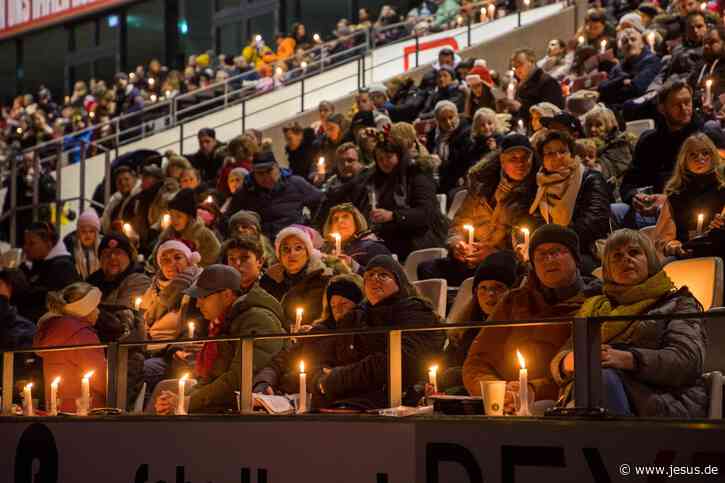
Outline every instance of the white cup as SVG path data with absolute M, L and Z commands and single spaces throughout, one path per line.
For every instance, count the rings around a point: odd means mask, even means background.
M 484 406 L 485 414 L 488 416 L 504 416 L 504 402 L 506 387 L 506 381 L 500 380 L 496 380 L 494 381 L 479 381 Z

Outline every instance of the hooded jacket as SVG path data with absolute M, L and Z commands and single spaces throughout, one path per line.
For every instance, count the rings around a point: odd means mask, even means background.
M 468 156 L 471 148 L 470 126 L 466 120 L 461 118 L 457 127 L 450 134 L 448 140 L 449 154 L 447 159 L 442 159 L 442 163 L 439 169 L 439 183 L 438 192 L 447 194 L 453 189 L 461 185 L 461 180 L 465 181 L 466 174 L 475 161 Z M 430 135 L 426 147 L 430 153 L 436 153 L 439 141 L 434 135 Z

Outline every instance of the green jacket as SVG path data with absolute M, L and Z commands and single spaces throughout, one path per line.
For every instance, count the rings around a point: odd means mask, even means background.
M 445 0 L 438 8 L 436 11 L 433 23 L 433 26 L 438 27 L 442 26 L 447 23 L 455 20 L 458 15 L 460 11 L 460 3 L 456 0 Z
M 219 342 L 218 347 L 218 356 L 212 369 L 212 376 L 207 380 L 201 380 L 191 395 L 189 408 L 190 412 L 209 412 L 221 409 L 232 409 L 236 407 L 234 392 L 240 390 L 241 380 L 241 345 L 237 342 Z M 284 334 L 283 323 L 284 316 L 282 308 L 277 300 L 256 284 L 250 291 L 236 300 L 225 318 L 222 336 L 244 336 L 254 334 Z M 253 374 L 270 363 L 273 357 L 286 345 L 284 340 L 255 341 L 253 357 Z

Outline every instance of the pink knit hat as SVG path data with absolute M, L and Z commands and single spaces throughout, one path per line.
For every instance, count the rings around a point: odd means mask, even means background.
M 89 226 L 93 227 L 96 231 L 100 231 L 101 223 L 99 218 L 94 208 L 88 208 L 79 216 L 78 223 L 78 228 L 82 225 Z
M 305 227 L 298 225 L 292 225 L 280 231 L 275 240 L 275 252 L 278 259 L 281 259 L 280 248 L 283 241 L 290 236 L 294 236 L 300 239 L 305 245 L 309 257 L 311 257 L 316 251 L 314 247 L 310 236 L 307 230 L 304 229 Z
M 160 265 L 160 260 L 164 252 L 171 250 L 177 250 L 183 253 L 191 265 L 197 265 L 201 260 L 201 255 L 197 252 L 190 249 L 186 244 L 179 240 L 168 240 L 160 245 L 157 251 L 156 260 L 157 258 L 157 264 Z

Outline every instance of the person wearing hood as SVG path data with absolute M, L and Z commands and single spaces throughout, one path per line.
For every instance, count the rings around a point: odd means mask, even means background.
M 320 362 L 321 370 L 313 385 L 314 391 L 330 403 L 336 402 L 366 409 L 389 407 L 385 388 L 388 383 L 387 359 L 387 339 L 384 334 L 357 336 L 341 336 L 330 342 L 329 350 L 323 352 Z M 378 255 L 370 261 L 363 275 L 363 289 L 366 299 L 335 324 L 338 330 L 400 326 L 418 326 L 435 325 L 441 322 L 430 302 L 420 296 L 405 274 L 403 267 L 390 256 Z M 426 371 L 430 364 L 440 357 L 444 338 L 440 331 L 407 333 L 402 336 L 402 386 L 404 393 L 404 404 L 416 404 L 421 394 L 412 388 L 426 379 Z M 340 362 L 341 355 L 346 357 Z
M 466 197 L 455 215 L 448 232 L 447 244 L 449 248 L 449 257 L 420 264 L 418 268 L 419 279 L 434 278 L 445 278 L 451 286 L 459 286 L 465 279 L 474 275 L 477 266 L 493 251 L 512 247 L 511 237 L 519 228 L 526 227 L 532 230 L 534 226 L 528 212 L 536 193 L 536 174 L 539 167 L 538 160 L 527 137 L 517 133 L 511 133 L 504 137 L 499 150 L 495 151 L 474 166 L 470 171 L 470 186 Z M 473 227 L 473 244 L 469 244 L 469 235 L 465 228 L 466 224 Z
M 196 304 L 208 325 L 208 337 L 242 337 L 254 334 L 284 334 L 283 321 L 284 316 L 278 302 L 270 295 L 256 286 L 240 296 L 241 279 L 238 271 L 231 267 L 223 265 L 211 265 L 202 272 L 195 284 L 183 292 L 196 300 Z M 242 362 L 241 345 L 237 342 L 206 342 L 197 354 L 194 375 L 199 382 L 192 391 L 186 404 L 190 413 L 224 411 L 236 408 L 235 393 L 241 385 L 241 374 Z M 254 374 L 267 365 L 286 344 L 282 339 L 255 342 L 252 361 Z M 173 414 L 178 403 L 177 394 L 164 390 L 154 402 L 156 414 Z
M 33 346 L 33 339 L 36 332 L 36 324 L 21 315 L 15 305 L 18 296 L 28 289 L 28 282 L 20 269 L 0 268 L 0 348 L 13 349 L 21 349 Z M 41 368 L 36 368 L 29 361 L 28 354 L 14 354 L 14 374 L 15 380 L 26 379 L 32 379 L 32 374 L 39 372 Z M 0 361 L 1 370 L 4 362 Z
M 608 188 L 602 174 L 593 169 L 584 167 L 582 163 L 574 154 L 574 140 L 568 135 L 559 131 L 549 131 L 539 144 L 538 151 L 543 163 L 536 176 L 537 184 L 537 193 L 528 213 L 542 219 L 546 223 L 553 223 L 571 228 L 577 233 L 581 247 L 580 253 L 583 273 L 588 274 L 598 265 L 595 258 L 597 240 L 605 239 L 610 231 L 610 219 L 611 215 Z
M 283 321 L 286 329 L 294 329 L 297 318 L 297 309 L 303 309 L 301 325 L 308 326 L 319 317 L 322 311 L 322 295 L 326 284 L 333 275 L 350 272 L 349 268 L 343 264 L 323 257 L 320 251 L 315 248 L 308 232 L 299 227 L 287 227 L 278 234 L 275 241 L 275 251 L 279 262 L 267 270 L 260 282 L 260 286 L 281 302 L 285 317 Z
M 227 183 L 229 196 L 225 200 L 220 210 L 222 214 L 227 214 L 231 202 L 232 196 L 238 189 L 242 189 L 246 178 L 249 174 L 249 171 L 244 168 L 235 168 L 229 172 Z
M 533 268 L 523 286 L 512 290 L 502 298 L 489 316 L 489 320 L 528 320 L 552 317 L 563 317 L 574 316 L 588 297 L 601 294 L 601 284 L 597 279 L 583 279 L 580 272 L 579 240 L 576 233 L 568 228 L 553 224 L 541 226 L 533 233 L 529 246 L 529 255 Z M 480 395 L 480 380 L 507 380 L 505 403 L 505 411 L 510 414 L 514 411 L 514 394 L 518 393 L 518 366 L 516 358 L 517 349 L 523 355 L 529 368 L 529 395 L 532 400 L 558 400 L 558 387 L 549 371 L 549 363 L 569 337 L 571 328 L 567 325 L 553 325 L 482 328 L 472 344 L 463 367 L 463 381 L 470 395 Z
M 323 252 L 341 258 L 353 272 L 358 272 L 365 267 L 372 258 L 378 255 L 390 255 L 390 251 L 375 235 L 369 228 L 367 221 L 357 208 L 351 202 L 332 207 L 323 228 L 323 236 L 326 242 L 322 249 Z M 332 234 L 340 235 L 340 242 L 341 254 L 336 254 L 336 242 Z
M 306 178 L 315 167 L 318 158 L 316 149 L 314 145 L 316 137 L 315 131 L 312 127 L 303 128 L 298 122 L 283 126 L 283 134 L 286 141 L 285 150 L 287 157 L 289 167 L 291 174 Z
M 126 206 L 130 199 L 141 190 L 141 184 L 137 180 L 136 174 L 132 168 L 124 165 L 115 169 L 113 173 L 113 177 L 116 190 L 106 204 L 101 219 L 101 223 L 102 233 L 111 233 L 113 221 L 121 220 Z
M 78 219 L 77 230 L 66 236 L 63 240 L 66 248 L 73 257 L 77 271 L 83 280 L 87 279 L 91 274 L 100 268 L 99 253 L 99 246 L 101 242 L 102 236 L 100 235 L 101 223 L 96 211 L 91 207 L 82 213 Z
M 430 94 L 423 108 L 423 113 L 427 113 L 434 112 L 440 101 L 450 101 L 456 106 L 457 112 L 461 113 L 465 111 L 466 89 L 461 87 L 457 80 L 455 69 L 443 64 L 437 72 L 436 77 L 436 88 Z
M 258 153 L 255 157 L 252 172 L 245 181 L 244 188 L 237 191 L 233 196 L 228 212 L 231 216 L 241 210 L 255 211 L 261 218 L 262 233 L 272 239 L 280 230 L 292 224 L 304 222 L 303 208 L 307 207 L 314 214 L 322 198 L 322 192 L 307 182 L 304 178 L 291 174 L 288 170 L 280 168 L 273 154 L 266 151 Z
M 440 101 L 435 106 L 434 113 L 437 125 L 433 135 L 429 136 L 427 147 L 430 153 L 437 155 L 441 162 L 438 172 L 439 176 L 438 192 L 452 195 L 451 191 L 461 186 L 465 180 L 466 175 L 473 162 L 467 158 L 471 143 L 470 134 L 470 127 L 467 121 L 459 116 L 459 110 L 455 104 L 449 101 Z
M 103 295 L 99 289 L 83 282 L 75 282 L 56 292 L 48 292 L 48 311 L 38 322 L 38 328 L 34 338 L 33 347 L 45 347 L 79 345 L 97 345 L 101 343 L 94 328 L 99 316 L 98 306 Z M 90 408 L 106 407 L 106 372 L 107 366 L 103 348 L 96 349 L 74 350 L 40 353 L 43 363 L 45 401 L 50 401 L 50 387 L 53 380 L 59 376 L 63 382 L 58 411 L 76 412 L 76 399 L 81 398 L 81 381 L 85 374 L 92 372 L 90 380 Z
M 220 247 L 220 243 L 213 231 L 206 227 L 203 221 L 197 218 L 197 209 L 194 191 L 190 189 L 185 189 L 178 192 L 169 204 L 171 224 L 160 234 L 157 247 L 165 241 L 175 239 L 181 239 L 193 242 L 201 257 L 200 267 L 204 267 L 213 264 L 218 258 Z
M 606 321 L 601 324 L 601 360 L 604 408 L 614 415 L 623 416 L 686 418 L 707 418 L 709 395 L 703 375 L 707 348 L 707 338 L 703 319 L 696 316 L 703 308 L 685 285 L 678 289 L 663 269 L 650 238 L 638 231 L 623 229 L 615 232 L 608 238 L 603 251 L 603 294 L 585 300 L 576 317 L 640 316 L 638 320 Z M 550 372 L 561 388 L 561 400 L 565 404 L 573 397 L 574 361 L 571 338 L 550 362 Z M 668 319 L 656 318 L 674 314 L 691 314 Z
M 80 277 L 75 267 L 73 259 L 60 238 L 53 225 L 43 222 L 32 223 L 25 231 L 23 250 L 27 261 L 21 267 L 27 279 L 30 288 L 18 298 L 18 306 L 21 314 L 31 320 L 36 321 L 44 314 L 46 304 L 46 296 L 49 291 L 60 290 L 74 282 L 80 281 Z
M 266 269 L 277 262 L 276 256 L 273 244 L 267 236 L 263 234 L 261 226 L 261 219 L 257 212 L 241 210 L 233 215 L 229 220 L 228 231 L 230 238 L 238 238 L 248 236 L 258 239 L 263 248 L 263 254 L 262 259 Z

